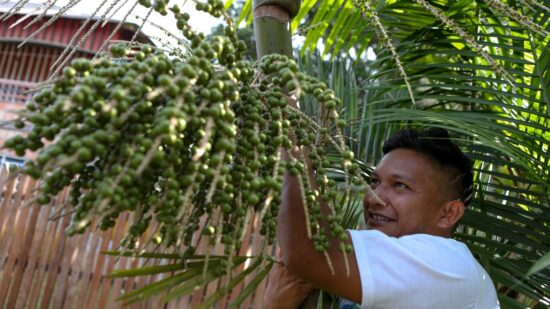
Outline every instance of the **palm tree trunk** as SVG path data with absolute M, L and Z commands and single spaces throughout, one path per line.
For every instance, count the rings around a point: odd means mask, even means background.
M 258 59 L 265 55 L 276 53 L 292 57 L 292 48 L 289 22 L 298 12 L 300 7 L 301 1 L 291 0 L 253 0 L 253 21 L 257 53 Z

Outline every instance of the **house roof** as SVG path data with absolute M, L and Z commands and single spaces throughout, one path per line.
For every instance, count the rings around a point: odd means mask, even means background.
M 28 3 L 23 7 L 9 20 L 0 20 L 0 23 L 7 22 L 11 22 L 10 28 L 20 23 L 23 25 L 30 23 L 33 18 L 42 14 L 44 7 L 45 9 L 44 3 Z M 89 14 L 75 14 L 69 11 L 63 14 L 59 19 L 67 20 L 84 21 L 88 19 L 95 22 L 101 19 L 100 16 L 92 16 Z M 11 11 L 18 3 L 15 1 L 0 2 L 0 16 Z M 119 30 L 125 30 L 134 33 L 139 30 L 139 26 L 130 22 L 123 22 Z M 19 32 L 22 36 L 18 37 L 11 36 L 7 37 L 0 33 L 0 41 L 11 41 L 19 39 L 21 41 L 31 33 Z M 43 18 L 51 18 L 59 12 L 61 11 L 62 7 L 54 5 L 46 13 Z M 146 35 L 141 30 L 138 34 L 137 41 L 145 43 L 153 44 L 152 40 Z M 104 22 L 105 24 L 118 25 L 122 21 L 110 18 Z M 105 26 L 101 26 L 97 28 L 102 28 Z

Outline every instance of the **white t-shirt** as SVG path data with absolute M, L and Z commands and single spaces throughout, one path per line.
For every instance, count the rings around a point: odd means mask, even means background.
M 418 234 L 403 236 L 399 238 L 390 237 L 381 232 L 374 230 L 350 230 L 351 235 L 360 275 L 362 290 L 361 308 L 379 309 L 427 309 L 431 308 L 460 309 L 494 309 L 499 307 L 495 289 L 489 276 L 473 256 L 465 244 L 452 239 L 424 234 Z

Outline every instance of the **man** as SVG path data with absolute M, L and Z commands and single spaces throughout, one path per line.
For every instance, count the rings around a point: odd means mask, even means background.
M 375 194 L 367 193 L 364 199 L 364 213 L 367 231 L 348 231 L 354 251 L 347 255 L 351 272 L 347 277 L 344 256 L 337 248 L 337 240 L 333 239 L 329 253 L 336 274 L 331 273 L 324 254 L 315 250 L 311 240 L 307 239 L 302 201 L 296 179 L 286 174 L 281 208 L 279 213 L 277 237 L 282 253 L 282 261 L 286 269 L 276 266 L 270 278 L 264 300 L 266 308 L 288 308 L 297 307 L 314 286 L 359 304 L 364 308 L 470 308 L 491 309 L 499 307 L 494 287 L 489 277 L 464 244 L 452 239 L 453 230 L 462 216 L 471 198 L 473 178 L 470 161 L 450 139 L 446 130 L 432 129 L 420 132 L 411 129 L 402 131 L 384 143 L 383 150 L 384 155 L 371 176 L 371 188 Z

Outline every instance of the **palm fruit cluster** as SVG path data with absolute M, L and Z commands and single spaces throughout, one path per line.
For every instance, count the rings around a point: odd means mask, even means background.
M 183 247 L 185 254 L 194 254 L 194 236 L 199 232 L 213 243 L 223 243 L 226 255 L 237 252 L 241 238 L 252 214 L 261 214 L 261 233 L 270 244 L 275 236 L 276 218 L 285 171 L 298 177 L 308 218 L 305 223 L 317 249 L 323 251 L 327 250 L 329 233 L 343 241 L 347 235 L 339 224 L 341 199 L 349 197 L 350 191 L 337 192 L 335 182 L 327 177 L 327 169 L 334 167 L 344 170 L 348 188 L 352 178 L 362 182 L 357 165 L 352 162 L 353 154 L 345 147 L 340 130 L 345 123 L 339 120 L 337 110 L 342 103 L 325 84 L 299 71 L 295 62 L 282 55 L 268 55 L 256 63 L 242 60 L 246 45 L 238 40 L 231 23 L 223 36 L 206 37 L 193 31 L 187 23 L 189 16 L 175 7 L 172 11 L 181 30 L 192 45 L 185 58 L 171 57 L 146 45 L 128 55 L 126 46 L 114 45 L 110 56 L 95 60 L 76 59 L 54 83 L 37 94 L 21 113 L 15 125 L 33 124 L 28 136 L 17 136 L 7 141 L 4 146 L 23 156 L 27 150 L 37 151 L 37 159 L 26 162 L 23 172 L 41 180 L 36 202 L 47 205 L 63 188 L 70 187 L 70 198 L 63 211 L 72 216 L 67 234 L 83 233 L 93 222 L 101 230 L 112 228 L 120 214 L 132 212 L 134 220 L 123 241 L 124 246 L 134 248 L 141 235 L 156 221 L 152 241 L 162 245 Z M 319 118 L 314 120 L 288 104 L 289 94 L 298 99 L 307 94 L 319 101 Z M 307 147 L 308 151 L 287 161 L 281 160 L 280 153 L 290 151 L 294 145 Z M 331 162 L 325 158 L 327 150 L 340 152 L 343 162 Z M 220 13 L 220 3 L 214 2 L 198 8 Z M 324 200 L 331 208 L 331 214 L 321 213 L 320 200 Z M 112 57 L 124 58 L 128 61 L 112 61 Z M 340 250 L 349 250 L 342 241 Z M 311 165 L 304 164 L 306 155 Z M 321 228 L 320 221 L 329 222 Z

